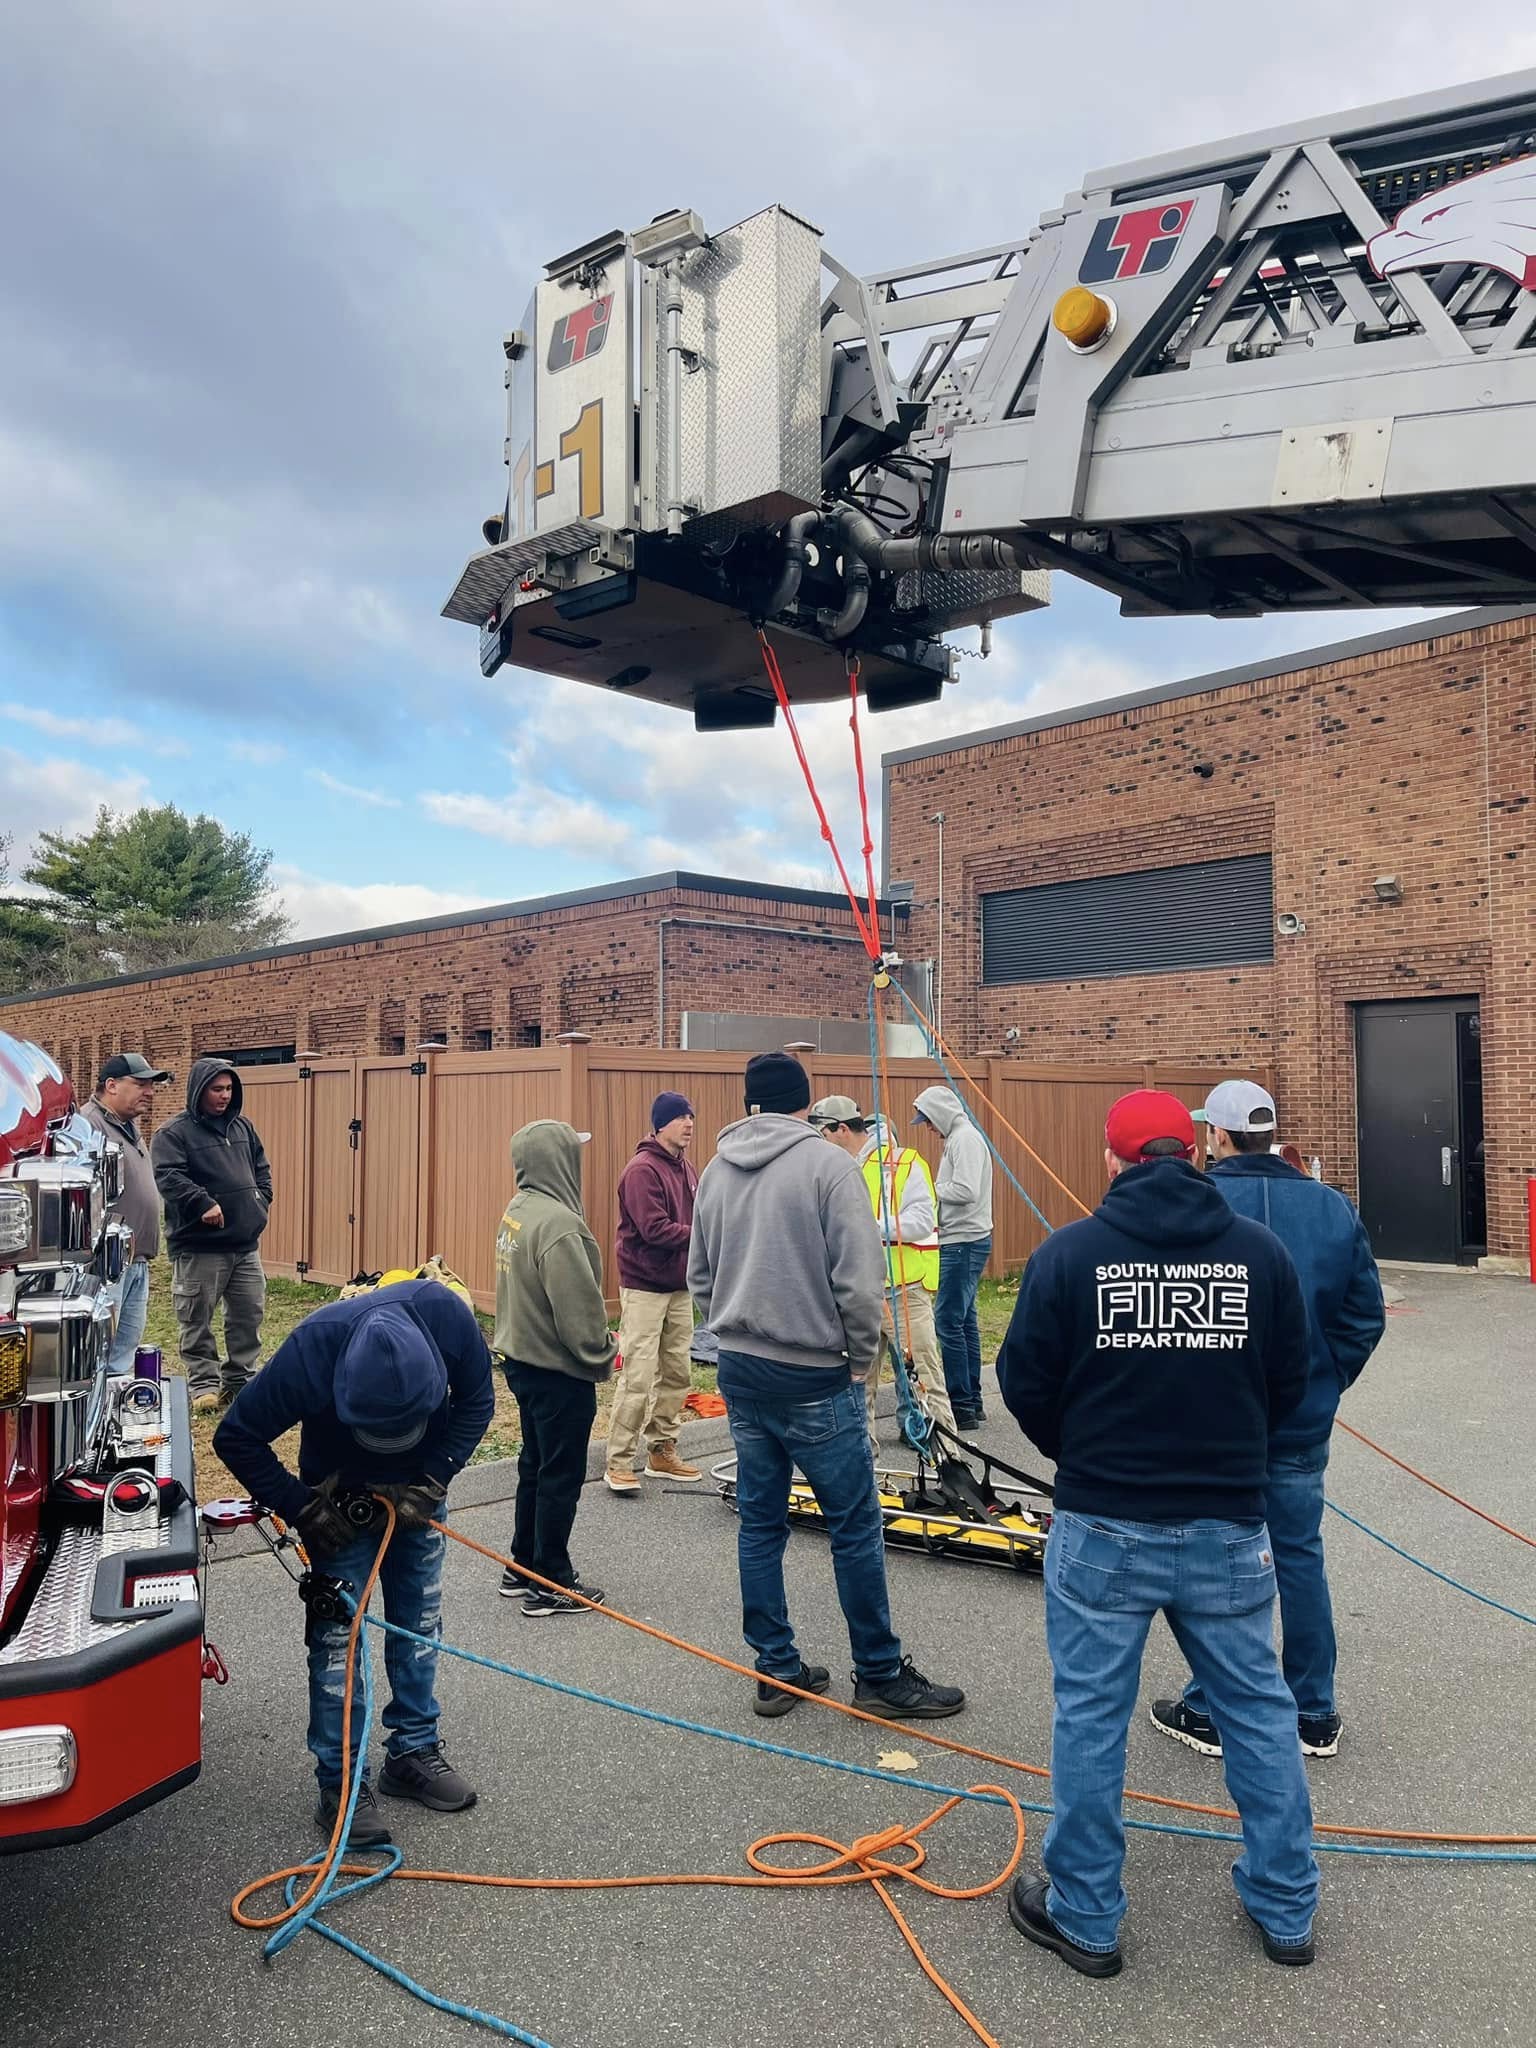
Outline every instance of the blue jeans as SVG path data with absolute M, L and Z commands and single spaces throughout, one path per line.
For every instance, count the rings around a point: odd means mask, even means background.
M 149 1298 L 149 1267 L 145 1260 L 133 1260 L 126 1268 L 119 1287 L 119 1306 L 117 1327 L 108 1358 L 108 1373 L 127 1373 L 133 1370 L 134 1353 L 142 1338 L 146 1323 Z
M 1266 1520 L 1271 1539 L 1280 1605 L 1283 1674 L 1301 1718 L 1329 1719 L 1335 1712 L 1336 1639 L 1323 1550 L 1324 1476 L 1330 1449 L 1328 1441 L 1270 1456 L 1266 1496 Z M 1186 1689 L 1184 1699 L 1195 1712 L 1211 1713 L 1202 1688 L 1194 1681 Z
M 993 1246 L 990 1235 L 975 1241 L 941 1245 L 939 1282 L 934 1309 L 935 1324 L 941 1348 L 946 1385 L 952 1405 L 961 1411 L 976 1408 L 982 1401 L 980 1330 L 976 1304 L 981 1280 Z
M 829 1532 L 839 1601 L 846 1621 L 856 1677 L 879 1685 L 898 1674 L 902 1647 L 891 1626 L 881 1518 L 861 1387 L 849 1386 L 830 1398 L 797 1404 L 768 1403 L 726 1395 L 729 1424 L 737 1455 L 738 1550 L 744 1633 L 760 1673 L 796 1679 L 802 1661 L 788 1614 L 782 1562 L 790 1530 L 788 1508 L 794 1468 L 798 1466 L 812 1487 Z
M 389 1732 L 386 1748 L 396 1758 L 433 1745 L 438 1739 L 439 1706 L 434 1693 L 440 1620 L 444 1536 L 435 1529 L 396 1529 L 380 1576 L 385 1618 L 431 1639 L 431 1648 L 385 1634 L 384 1661 L 391 1697 L 380 1718 Z M 309 1691 L 308 1746 L 315 1758 L 317 1780 L 322 1789 L 338 1788 L 352 1768 L 342 1749 L 342 1718 L 349 1619 L 319 1623 L 312 1619 L 306 1631 Z M 357 1542 L 321 1568 L 360 1595 L 376 1554 L 380 1532 L 365 1532 Z M 355 1684 L 351 1732 L 354 1760 L 363 1716 L 361 1679 Z M 377 1658 L 377 1635 L 369 1645 Z
M 1311 1812 L 1292 1699 L 1278 1668 L 1271 1629 L 1276 1579 L 1264 1523 L 1199 1521 L 1167 1526 L 1056 1512 L 1046 1555 L 1046 1630 L 1054 1683 L 1052 1762 L 1054 1813 L 1043 1847 L 1049 1916 L 1074 1943 L 1101 1952 L 1114 1949 L 1127 1901 L 1121 1882 L 1124 1853 L 1123 1800 L 1127 1733 L 1137 1694 L 1142 1654 L 1153 1617 L 1162 1611 L 1223 1729 L 1223 1764 L 1228 1790 L 1241 1816 L 1244 1847 L 1232 1870 L 1236 1889 L 1248 1913 L 1279 1943 L 1301 1942 L 1310 1931 L 1319 1888 Z

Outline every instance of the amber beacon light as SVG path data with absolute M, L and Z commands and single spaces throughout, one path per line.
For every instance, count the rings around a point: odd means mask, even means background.
M 1052 317 L 1052 324 L 1074 350 L 1085 353 L 1100 347 L 1113 332 L 1116 320 L 1116 308 L 1110 299 L 1084 286 L 1075 286 L 1057 300 Z

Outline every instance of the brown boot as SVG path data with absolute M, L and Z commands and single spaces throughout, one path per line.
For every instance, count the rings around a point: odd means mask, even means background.
M 617 1468 L 610 1465 L 606 1468 L 604 1476 L 606 1486 L 611 1492 L 624 1496 L 637 1496 L 641 1491 L 638 1479 L 633 1471 Z
M 645 1467 L 646 1474 L 686 1483 L 699 1481 L 703 1475 L 701 1469 L 688 1464 L 679 1457 L 675 1443 L 670 1442 L 653 1445 Z

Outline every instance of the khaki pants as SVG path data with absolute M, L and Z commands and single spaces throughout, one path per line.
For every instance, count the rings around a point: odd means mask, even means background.
M 173 1260 L 173 1303 L 178 1325 L 180 1352 L 190 1394 L 220 1392 L 231 1400 L 251 1378 L 260 1354 L 260 1331 L 265 1302 L 265 1278 L 258 1249 L 240 1253 L 203 1252 L 176 1254 Z M 225 1357 L 221 1363 L 212 1321 L 221 1302 L 225 1312 Z
M 883 1308 L 883 1332 L 879 1352 L 865 1384 L 871 1446 L 876 1446 L 874 1427 L 876 1394 L 888 1356 L 897 1343 L 905 1356 L 910 1323 L 913 1386 L 931 1417 L 953 1430 L 956 1423 L 944 1380 L 941 1350 L 935 1328 L 933 1299 L 920 1283 L 913 1282 L 896 1289 L 896 1318 L 893 1337 L 892 1302 L 888 1291 Z
M 636 1447 L 642 1435 L 650 1448 L 676 1442 L 683 1402 L 690 1386 L 690 1348 L 693 1332 L 692 1300 L 686 1291 L 667 1293 L 621 1288 L 621 1321 L 618 1345 L 624 1362 L 609 1427 L 607 1462 L 616 1471 L 633 1472 Z

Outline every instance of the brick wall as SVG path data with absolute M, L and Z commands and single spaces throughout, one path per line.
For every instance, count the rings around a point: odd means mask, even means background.
M 659 992 L 666 1005 L 664 1044 L 677 1046 L 684 1009 L 861 1020 L 869 973 L 847 909 L 693 888 L 668 888 L 472 925 L 396 935 L 16 1004 L 0 1004 L 0 1030 L 44 1043 L 86 1087 L 108 1051 L 141 1046 L 180 1077 L 200 1051 L 290 1043 L 303 1050 L 357 1055 L 412 1050 L 425 1039 L 441 1039 L 452 1050 L 525 1046 L 575 1028 L 610 1046 L 656 1046 Z
M 1516 1256 L 1525 1244 L 1525 1176 L 1536 1171 L 1536 895 L 1531 846 L 1531 792 L 1536 771 L 1536 620 L 1517 618 L 1013 737 L 889 766 L 887 836 L 890 875 L 917 884 L 910 952 L 933 955 L 938 943 L 935 810 L 945 811 L 944 1029 L 962 1050 L 994 1049 L 1015 1025 L 1021 1057 L 1274 1064 L 1285 1124 L 1325 1157 L 1330 1176 L 1355 1187 L 1353 1004 L 1423 994 L 1478 996 L 1482 1014 L 1490 1251 Z M 1305 934 L 1276 938 L 1274 965 L 990 988 L 980 986 L 980 894 L 988 890 L 1269 850 L 1276 908 L 1302 917 Z M 1401 878 L 1403 902 L 1380 905 L 1371 884 L 1383 872 Z

